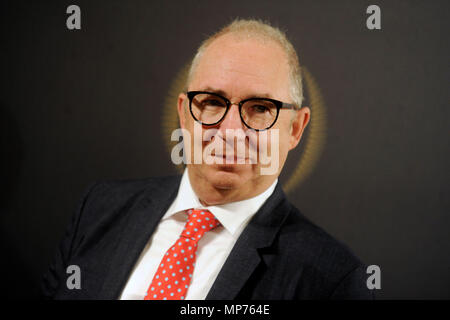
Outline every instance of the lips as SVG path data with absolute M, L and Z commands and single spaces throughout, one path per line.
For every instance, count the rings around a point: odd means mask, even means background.
M 234 163 L 239 164 L 249 164 L 253 163 L 254 164 L 257 162 L 256 159 L 252 161 L 250 160 L 251 158 L 247 156 L 241 157 L 232 153 L 231 154 L 215 153 L 214 152 L 210 154 L 210 157 L 218 158 L 223 160 L 222 164 L 223 163 L 232 164 Z

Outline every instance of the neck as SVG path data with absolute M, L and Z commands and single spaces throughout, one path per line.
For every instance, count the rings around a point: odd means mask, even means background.
M 262 193 L 270 187 L 278 177 L 277 175 L 269 176 L 259 176 L 254 179 L 250 179 L 241 183 L 237 183 L 224 186 L 223 184 L 215 184 L 209 180 L 197 170 L 188 167 L 188 177 L 192 188 L 198 197 L 202 205 L 207 206 L 218 205 L 250 199 Z

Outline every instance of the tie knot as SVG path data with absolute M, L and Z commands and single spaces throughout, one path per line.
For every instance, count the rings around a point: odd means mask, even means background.
M 191 209 L 186 211 L 188 215 L 188 220 L 183 231 L 181 236 L 188 238 L 194 241 L 198 242 L 206 232 L 211 230 L 221 224 L 210 211 L 207 210 Z

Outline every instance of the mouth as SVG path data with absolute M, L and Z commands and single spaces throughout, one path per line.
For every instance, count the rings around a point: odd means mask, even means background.
M 221 164 L 257 164 L 258 162 L 258 155 L 255 153 L 251 154 L 253 153 L 248 154 L 247 151 L 245 154 L 233 153 L 233 152 L 226 154 L 228 153 L 220 153 L 216 151 L 210 154 L 209 157 L 213 158 L 221 162 L 218 163 Z
M 249 158 L 247 157 L 242 157 L 235 154 L 226 154 L 215 153 L 211 154 L 211 156 L 217 159 L 222 159 L 224 163 L 226 162 L 227 164 L 238 163 L 244 163 L 248 162 Z

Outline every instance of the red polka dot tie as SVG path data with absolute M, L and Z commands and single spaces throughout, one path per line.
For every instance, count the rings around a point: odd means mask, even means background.
M 186 296 L 187 291 L 190 285 L 195 265 L 198 242 L 206 232 L 216 227 L 220 224 L 213 214 L 207 210 L 192 209 L 187 211 L 188 216 L 188 220 L 179 238 L 168 250 L 164 255 L 145 297 L 145 300 L 183 300 Z

